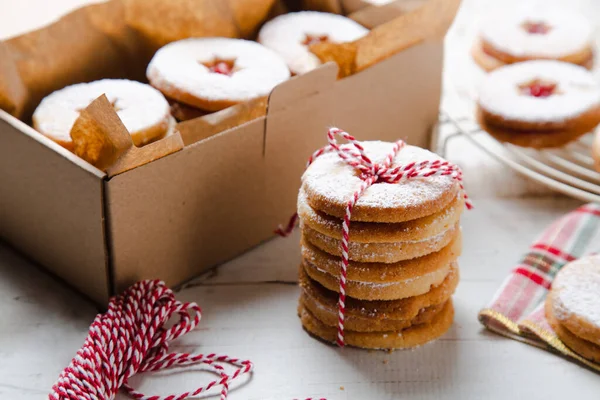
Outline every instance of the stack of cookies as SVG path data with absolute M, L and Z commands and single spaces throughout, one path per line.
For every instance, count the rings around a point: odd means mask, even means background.
M 437 176 L 411 178 L 399 183 L 375 183 L 361 195 L 352 210 L 349 237 L 344 329 L 345 344 L 362 348 L 395 349 L 414 347 L 436 339 L 447 331 L 452 324 L 454 311 L 451 299 L 459 280 L 457 259 L 461 251 L 461 233 L 459 223 L 464 204 L 462 193 L 459 183 L 449 175 Z M 310 334 L 330 342 L 335 342 L 337 337 L 341 258 L 342 224 L 348 202 L 363 183 L 364 178 L 334 151 L 320 156 L 310 165 L 303 177 L 298 199 L 298 212 L 302 234 L 302 264 L 300 270 L 301 293 L 299 312 L 303 326 Z M 434 153 L 412 146 L 406 146 L 397 153 L 392 162 L 392 166 L 407 165 L 414 162 L 441 160 Z M 382 163 L 393 150 L 394 143 L 378 142 L 363 142 L 364 151 L 374 163 Z

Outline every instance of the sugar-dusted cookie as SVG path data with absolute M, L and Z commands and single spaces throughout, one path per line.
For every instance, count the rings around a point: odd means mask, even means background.
M 557 318 L 554 314 L 552 296 L 548 296 L 545 306 L 546 319 L 556 334 L 565 345 L 570 348 L 570 349 L 584 358 L 596 362 L 600 362 L 600 346 L 577 336 L 559 322 Z
M 430 322 L 416 325 L 401 330 L 381 332 L 358 332 L 349 330 L 345 330 L 345 341 L 346 345 L 362 348 L 375 349 L 401 349 L 415 347 L 429 342 L 438 338 L 448 331 L 453 322 L 454 310 L 450 299 Z M 303 327 L 311 334 L 328 342 L 335 342 L 337 337 L 337 331 L 335 327 L 328 326 L 322 322 L 304 306 L 301 301 L 298 310 Z
M 477 118 L 483 129 L 502 142 L 507 142 L 526 147 L 540 148 L 561 146 L 594 129 L 600 122 L 600 88 L 590 72 L 582 67 L 557 61 L 540 60 L 523 62 L 499 68 L 486 76 L 479 91 Z
M 576 336 L 600 346 L 600 255 L 581 258 L 568 264 L 561 269 L 552 283 L 552 287 L 549 297 L 552 307 L 552 313 L 557 321 Z
M 453 266 L 448 274 L 441 284 L 432 287 L 426 293 L 419 295 L 396 300 L 382 301 L 373 301 L 359 300 L 350 297 L 346 298 L 346 315 L 345 322 L 348 329 L 355 331 L 367 332 L 397 330 L 422 323 L 429 322 L 440 310 L 440 306 L 450 299 L 458 283 L 459 275 L 457 266 Z M 300 285 L 302 289 L 302 301 L 307 309 L 326 325 L 333 327 L 337 326 L 338 320 L 337 293 L 329 290 L 309 277 L 303 267 L 300 267 Z
M 154 56 L 147 68 L 147 76 L 150 83 L 168 97 L 179 102 L 208 111 L 217 111 L 239 103 L 268 95 L 275 86 L 289 78 L 290 73 L 284 60 L 273 51 L 255 42 L 237 39 L 219 38 L 192 38 L 171 43 L 161 48 Z
M 450 175 L 415 178 L 399 183 L 376 183 L 367 189 L 357 202 L 352 211 L 352 221 L 394 223 L 407 221 L 428 216 L 440 212 L 450 205 L 459 196 L 460 186 Z M 306 201 L 314 209 L 338 218 L 344 217 L 348 201 L 363 182 L 357 175 L 356 170 L 343 161 L 335 152 L 320 155 L 307 169 L 302 178 L 302 189 L 306 195 Z M 406 165 L 410 163 L 428 160 L 444 160 L 430 151 L 413 146 L 407 145 L 398 152 L 393 161 L 392 166 Z M 361 143 L 372 162 L 381 163 L 392 151 L 394 143 L 368 141 Z
M 353 242 L 366 243 L 385 243 L 421 240 L 433 237 L 440 234 L 455 225 L 459 220 L 464 208 L 463 196 L 459 196 L 441 211 L 425 217 L 399 223 L 390 223 L 386 224 L 362 222 L 353 222 L 350 227 L 350 236 Z M 324 235 L 338 239 L 342 238 L 342 220 L 314 209 L 308 205 L 305 193 L 300 189 L 297 205 L 298 214 L 304 225 Z
M 54 92 L 43 99 L 33 114 L 33 126 L 37 130 L 62 146 L 72 151 L 74 147 L 70 132 L 81 111 L 97 98 L 104 94 L 113 106 L 117 114 L 131 135 L 135 145 L 140 146 L 161 138 L 167 133 L 172 119 L 169 112 L 169 104 L 162 94 L 151 86 L 130 80 L 106 79 L 87 83 L 82 83 L 69 86 Z
M 557 60 L 576 64 L 590 68 L 593 62 L 593 45 L 592 40 L 593 30 L 590 22 L 580 15 L 567 10 L 543 7 L 525 9 L 519 9 L 500 15 L 495 15 L 484 22 L 481 28 L 480 37 L 472 51 L 475 61 L 483 68 L 488 71 L 504 65 L 530 60 L 541 59 Z
M 457 235 L 450 244 L 438 251 L 421 257 L 394 263 L 369 263 L 350 261 L 347 268 L 347 278 L 352 281 L 382 283 L 409 281 L 414 282 L 417 277 L 431 274 L 457 259 L 461 255 L 462 243 L 462 235 Z M 301 252 L 302 258 L 313 264 L 318 265 L 319 269 L 333 276 L 339 276 L 340 258 L 325 252 L 303 239 L 301 243 Z M 407 297 L 419 294 L 415 291 L 403 297 Z
M 440 285 L 448 276 L 453 269 L 458 267 L 456 261 L 439 266 L 434 272 L 432 272 L 427 276 L 420 276 L 415 278 L 416 284 L 412 286 L 410 280 L 402 281 L 378 282 L 356 281 L 349 280 L 346 284 L 346 293 L 353 298 L 363 300 L 395 300 L 408 298 L 408 294 L 415 293 L 415 296 L 428 292 L 432 287 Z M 339 291 L 339 280 L 332 275 L 327 273 L 316 265 L 306 260 L 302 260 L 302 266 L 309 277 L 328 289 L 334 291 Z
M 347 295 L 356 299 L 373 300 L 397 300 L 419 295 L 429 292 L 432 287 L 439 285 L 446 279 L 455 266 L 456 260 L 460 254 L 461 244 L 459 236 L 453 242 L 440 251 L 423 257 L 391 264 L 350 262 L 347 270 L 348 274 L 346 288 Z M 302 248 L 303 265 L 307 275 L 328 289 L 334 291 L 339 291 L 339 278 L 340 258 L 329 255 L 304 240 Z
M 424 256 L 438 251 L 445 247 L 456 237 L 460 234 L 460 228 L 458 223 L 432 237 L 420 240 L 388 243 L 362 243 L 350 241 L 348 245 L 348 256 L 350 260 L 361 262 L 394 263 Z M 322 234 L 300 223 L 303 229 L 303 238 L 308 242 L 328 253 L 336 256 L 341 257 L 341 240 L 336 239 Z
M 301 12 L 289 13 L 278 16 L 265 24 L 259 32 L 258 41 L 262 44 L 272 49 L 284 58 L 292 73 L 299 74 L 305 73 L 321 65 L 319 58 L 309 51 L 309 45 L 323 42 L 338 43 L 352 42 L 366 35 L 369 31 L 358 23 L 348 18 L 335 14 L 312 11 L 303 11 Z

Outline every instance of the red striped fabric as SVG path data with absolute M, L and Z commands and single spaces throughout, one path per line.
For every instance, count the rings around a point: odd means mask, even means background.
M 513 272 L 516 274 L 521 275 L 531 280 L 535 283 L 549 290 L 551 286 L 551 281 L 549 281 L 539 274 L 531 270 L 521 267 L 517 267 Z
M 488 306 L 480 311 L 479 320 L 486 328 L 513 339 L 536 345 L 544 344 L 553 349 L 556 341 L 548 340 L 548 336 L 539 332 L 544 332 L 555 336 L 545 318 L 544 309 L 544 300 L 558 271 L 566 264 L 583 256 L 595 253 L 600 249 L 600 204 L 589 203 L 554 221 L 530 247 L 529 251 L 511 272 L 494 295 Z M 568 353 L 561 352 L 574 360 L 588 364 L 587 361 Z

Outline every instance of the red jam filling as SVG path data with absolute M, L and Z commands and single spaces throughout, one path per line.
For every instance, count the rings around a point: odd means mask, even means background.
M 306 34 L 305 40 L 301 43 L 307 46 L 309 46 L 315 44 L 326 42 L 328 42 L 328 35 L 314 35 Z
M 531 34 L 538 34 L 542 35 L 546 34 L 552 29 L 551 26 L 550 26 L 543 22 L 538 22 L 528 21 L 522 24 L 522 28 L 526 31 Z
M 230 76 L 234 74 L 234 68 L 235 60 L 225 60 L 217 59 L 207 63 L 202 64 L 207 67 L 211 73 L 215 73 Z
M 520 92 L 525 95 L 536 97 L 548 97 L 554 94 L 556 94 L 557 84 L 552 82 L 540 80 L 541 79 L 535 79 L 527 83 L 519 85 Z

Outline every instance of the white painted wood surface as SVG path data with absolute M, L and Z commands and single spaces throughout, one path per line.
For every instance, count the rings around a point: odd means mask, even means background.
M 456 320 L 449 333 L 438 341 L 414 350 L 389 353 L 346 349 L 342 351 L 312 339 L 302 330 L 295 312 L 299 290 L 294 284 L 299 259 L 298 236 L 273 240 L 195 280 L 179 293 L 180 299 L 197 301 L 205 312 L 200 327 L 179 342 L 178 346 L 189 351 L 222 353 L 253 360 L 257 372 L 248 380 L 241 380 L 229 396 L 232 400 L 287 399 L 325 396 L 328 400 L 373 399 L 505 399 L 510 398 L 547 399 L 570 398 L 587 399 L 597 398 L 600 388 L 598 375 L 544 351 L 483 331 L 476 318 L 478 310 L 485 305 L 509 270 L 539 232 L 554 219 L 579 205 L 577 201 L 551 195 L 545 190 L 517 178 L 504 168 L 459 139 L 449 147 L 449 157 L 463 166 L 469 191 L 476 203 L 476 210 L 465 214 L 463 221 L 464 249 L 460 262 L 462 279 L 455 297 Z M 81 345 L 96 311 L 92 305 L 4 245 L 0 245 L 0 399 L 43 399 L 60 372 Z M 32 0 L 18 2 L 0 0 L 0 36 L 5 37 L 47 22 L 82 0 L 63 0 L 52 2 Z M 164 394 L 179 389 L 190 389 L 211 378 L 205 373 L 195 371 L 182 373 L 164 373 L 136 378 L 133 382 L 148 393 Z M 467 1 L 450 37 L 448 50 L 459 48 L 465 36 L 461 34 L 489 2 Z M 451 70 L 456 55 L 448 57 Z M 48 2 L 53 7 L 39 8 Z

